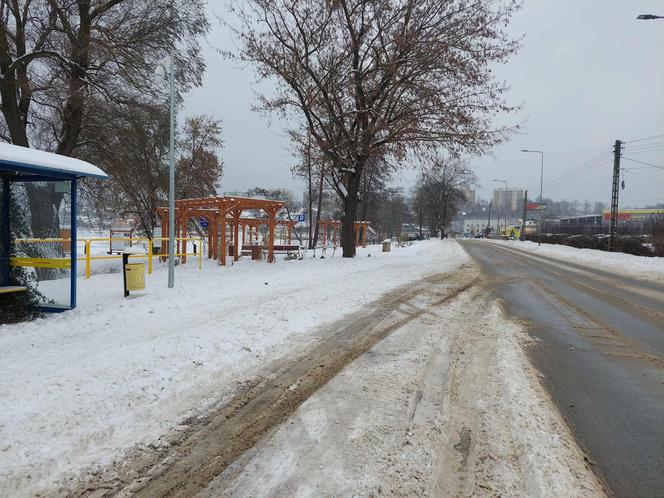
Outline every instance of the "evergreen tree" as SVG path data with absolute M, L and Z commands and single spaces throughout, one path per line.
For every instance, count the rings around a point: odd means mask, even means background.
M 28 291 L 22 292 L 6 293 L 0 294 L 0 324 L 16 323 L 22 321 L 34 319 L 42 315 L 37 308 L 43 301 L 43 297 L 37 290 L 37 277 L 23 267 L 13 266 L 10 269 L 10 285 L 26 287 Z M 4 261 L 8 261 L 14 254 L 16 233 L 29 233 L 23 211 L 10 193 L 10 254 L 1 253 L 4 249 L 0 248 L 0 258 Z

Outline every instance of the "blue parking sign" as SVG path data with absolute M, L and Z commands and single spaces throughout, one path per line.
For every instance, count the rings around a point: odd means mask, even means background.
M 201 217 L 199 221 L 202 228 L 207 228 L 209 224 L 207 219 Z
M 298 214 L 298 222 L 304 222 L 305 220 L 305 215 L 303 214 Z

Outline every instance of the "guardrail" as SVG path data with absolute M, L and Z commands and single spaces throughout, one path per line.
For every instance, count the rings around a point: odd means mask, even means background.
M 100 260 L 122 259 L 122 254 L 91 254 L 91 246 L 93 242 L 130 242 L 131 244 L 145 242 L 147 247 L 147 255 L 131 254 L 128 258 L 148 258 L 148 275 L 153 272 L 153 257 L 167 257 L 169 253 L 154 253 L 152 241 L 156 240 L 169 241 L 169 237 L 162 237 L 151 239 L 145 237 L 139 238 L 100 238 L 80 239 L 76 241 L 84 244 L 84 256 L 76 257 L 77 261 L 85 261 L 85 278 L 89 279 L 91 275 L 91 261 Z M 48 268 L 71 269 L 71 258 L 46 258 L 12 257 L 9 263 L 14 266 L 41 268 Z M 175 241 L 184 241 L 185 251 L 174 255 L 181 257 L 198 256 L 198 270 L 202 270 L 202 251 L 203 241 L 201 237 L 177 237 Z M 14 243 L 70 243 L 72 239 L 52 238 L 34 239 L 15 239 Z M 186 253 L 186 241 L 198 242 L 198 251 L 193 253 Z

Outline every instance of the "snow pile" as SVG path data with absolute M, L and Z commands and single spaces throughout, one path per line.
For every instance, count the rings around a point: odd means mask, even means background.
M 510 474 L 518 473 L 526 496 L 556 497 L 565 496 L 605 496 L 601 486 L 584 461 L 584 456 L 576 445 L 573 435 L 544 388 L 538 380 L 538 373 L 528 360 L 520 343 L 527 340 L 525 331 L 517 324 L 506 320 L 499 307 L 494 305 L 489 315 L 498 333 L 498 339 L 495 357 L 495 369 L 491 376 L 491 382 L 499 386 L 499 396 L 494 396 L 486 412 L 486 428 L 493 436 L 494 451 L 499 457 L 495 470 L 504 482 L 510 482 Z M 518 461 L 509 466 L 510 458 L 503 457 L 510 454 L 518 456 Z
M 107 465 L 136 443 L 153 444 L 186 417 L 198 413 L 232 392 L 236 385 L 255 374 L 267 361 L 302 347 L 313 327 L 355 310 L 390 289 L 434 273 L 453 270 L 469 259 L 454 241 L 431 240 L 383 254 L 378 246 L 358 250 L 356 259 L 342 259 L 339 253 L 333 258 L 280 262 L 273 265 L 245 260 L 225 269 L 208 260 L 200 273 L 194 260 L 176 269 L 176 289 L 167 289 L 165 267 L 158 267 L 152 276 L 146 276 L 146 292 L 123 299 L 121 274 L 98 275 L 89 280 L 79 280 L 79 307 L 75 310 L 27 324 L 0 327 L 0 397 L 4 402 L 0 417 L 0 495 L 23 496 L 46 490 L 87 467 Z
M 531 253 L 549 257 L 556 258 L 575 263 L 589 265 L 605 271 L 622 273 L 626 275 L 658 281 L 664 280 L 664 257 L 650 257 L 638 256 L 622 253 L 613 253 L 592 249 L 583 249 L 555 244 L 543 244 L 539 247 L 536 242 L 526 241 L 505 241 L 484 239 L 490 242 Z

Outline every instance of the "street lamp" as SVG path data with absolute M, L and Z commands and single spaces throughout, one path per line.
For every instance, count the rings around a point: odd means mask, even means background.
M 661 16 L 649 14 L 642 14 L 637 17 L 637 20 L 649 20 L 664 19 L 664 16 Z
M 541 217 L 542 217 L 541 212 L 542 213 L 541 205 L 543 201 L 543 171 L 544 155 L 543 151 L 524 149 L 522 149 L 521 152 L 528 153 L 535 153 L 540 154 L 541 158 L 540 186 L 540 190 L 538 210 L 538 245 L 541 246 L 541 226 L 542 222 Z M 524 231 L 525 229 L 525 219 L 524 222 Z
M 504 190 L 505 190 L 503 203 L 504 215 L 504 219 L 505 225 L 504 223 L 505 237 L 507 234 L 507 182 L 506 180 L 496 179 L 491 180 L 494 182 L 502 182 L 504 185 Z M 499 230 L 499 222 L 498 224 L 498 228 Z
M 169 202 L 168 206 L 169 234 L 168 257 L 168 288 L 174 288 L 175 248 L 175 151 L 174 129 L 175 125 L 175 49 L 172 49 L 170 59 L 170 140 L 169 163 Z

